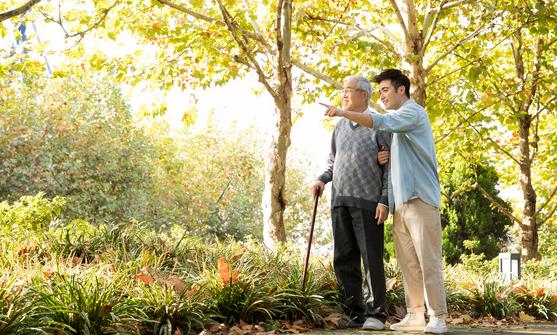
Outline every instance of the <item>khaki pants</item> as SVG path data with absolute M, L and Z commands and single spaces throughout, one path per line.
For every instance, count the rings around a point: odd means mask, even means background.
M 440 213 L 438 208 L 424 202 L 418 197 L 403 204 L 395 210 L 393 228 L 394 243 L 397 261 L 402 271 L 407 310 L 410 313 L 424 313 L 424 301 L 430 316 L 439 316 L 447 313 L 446 301 L 441 260 L 441 232 Z

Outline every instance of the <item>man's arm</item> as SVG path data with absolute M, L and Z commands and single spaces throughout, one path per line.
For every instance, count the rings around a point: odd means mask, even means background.
M 331 150 L 327 161 L 327 165 L 325 170 L 317 179 L 312 187 L 312 194 L 314 198 L 319 195 L 320 196 L 324 190 L 325 183 L 332 181 L 333 175 L 333 169 L 336 152 L 336 148 L 335 139 L 336 127 L 332 134 L 331 145 Z
M 419 110 L 411 107 L 404 107 L 385 115 L 377 114 L 373 115 L 365 113 L 359 113 L 350 111 L 346 111 L 324 103 L 319 103 L 327 108 L 325 115 L 332 117 L 336 116 L 340 117 L 344 117 L 361 125 L 370 128 L 395 133 L 405 133 L 414 130 L 418 125 L 419 121 L 418 114 Z
M 361 113 L 349 111 L 345 111 L 336 107 L 322 103 L 319 103 L 324 106 L 327 107 L 327 111 L 325 113 L 326 116 L 333 117 L 335 116 L 344 117 L 363 126 L 370 128 L 373 128 L 373 120 L 371 115 L 366 113 Z

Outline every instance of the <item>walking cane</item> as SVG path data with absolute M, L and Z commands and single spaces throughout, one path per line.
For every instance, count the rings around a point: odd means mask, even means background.
M 309 234 L 307 250 L 304 267 L 302 279 L 301 289 L 302 293 L 304 291 L 306 278 L 308 267 L 310 254 L 314 228 L 315 222 L 318 203 L 319 198 L 320 194 L 317 194 L 315 198 L 315 202 L 314 204 L 311 222 L 310 232 Z

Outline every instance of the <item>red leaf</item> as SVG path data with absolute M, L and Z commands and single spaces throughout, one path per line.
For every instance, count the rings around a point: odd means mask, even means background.
M 150 284 L 154 282 L 155 280 L 151 275 L 145 274 L 137 274 L 133 277 L 135 278 L 139 280 L 140 280 L 146 284 Z

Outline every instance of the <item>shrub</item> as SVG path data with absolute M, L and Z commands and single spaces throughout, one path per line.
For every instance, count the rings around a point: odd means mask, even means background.
M 516 297 L 512 292 L 510 285 L 502 284 L 499 280 L 495 279 L 486 278 L 477 284 L 477 287 L 470 290 L 470 302 L 473 315 L 488 316 L 490 315 L 498 319 L 516 315 L 520 310 L 520 305 Z
M 208 296 L 208 309 L 211 316 L 217 320 L 229 324 L 233 324 L 242 320 L 248 322 L 255 322 L 269 318 L 272 318 L 272 303 L 269 296 L 267 287 L 264 282 L 265 277 L 263 272 L 255 271 L 247 271 L 247 269 L 235 269 L 224 258 L 220 258 L 218 264 L 217 272 L 206 272 L 200 284 Z
M 39 317 L 38 309 L 35 298 L 31 295 L 29 291 L 20 286 L 19 287 L 12 282 L 4 282 L 3 278 L 0 278 L 0 335 L 46 334 L 38 321 Z
M 23 196 L 11 205 L 6 201 L 0 202 L 0 226 L 7 232 L 19 232 L 31 230 L 36 231 L 40 231 L 46 228 L 54 220 L 59 217 L 66 202 L 64 198 L 58 196 L 51 199 L 44 198 L 44 192 L 40 192 L 36 195 L 32 196 Z
M 65 334 L 88 334 L 93 335 L 125 333 L 130 331 L 132 317 L 135 309 L 133 305 L 128 303 L 121 293 L 119 283 L 101 278 L 95 275 L 90 276 L 85 272 L 80 275 L 68 275 L 58 274 L 53 277 L 51 282 L 35 283 L 35 288 L 40 298 L 40 309 L 43 315 L 41 321 L 45 323 L 46 327 L 56 332 L 61 332 Z
M 188 291 L 184 290 L 177 292 L 176 288 L 163 283 L 149 283 L 141 286 L 134 294 L 137 295 L 136 301 L 142 313 L 141 321 L 142 325 L 142 334 L 166 335 L 178 334 L 187 334 L 194 330 L 202 329 L 206 321 L 203 306 L 195 296 L 199 287 L 195 286 Z
M 525 313 L 540 319 L 553 320 L 557 319 L 557 303 L 556 282 L 542 278 L 534 278 L 530 277 L 515 283 L 512 290 Z

